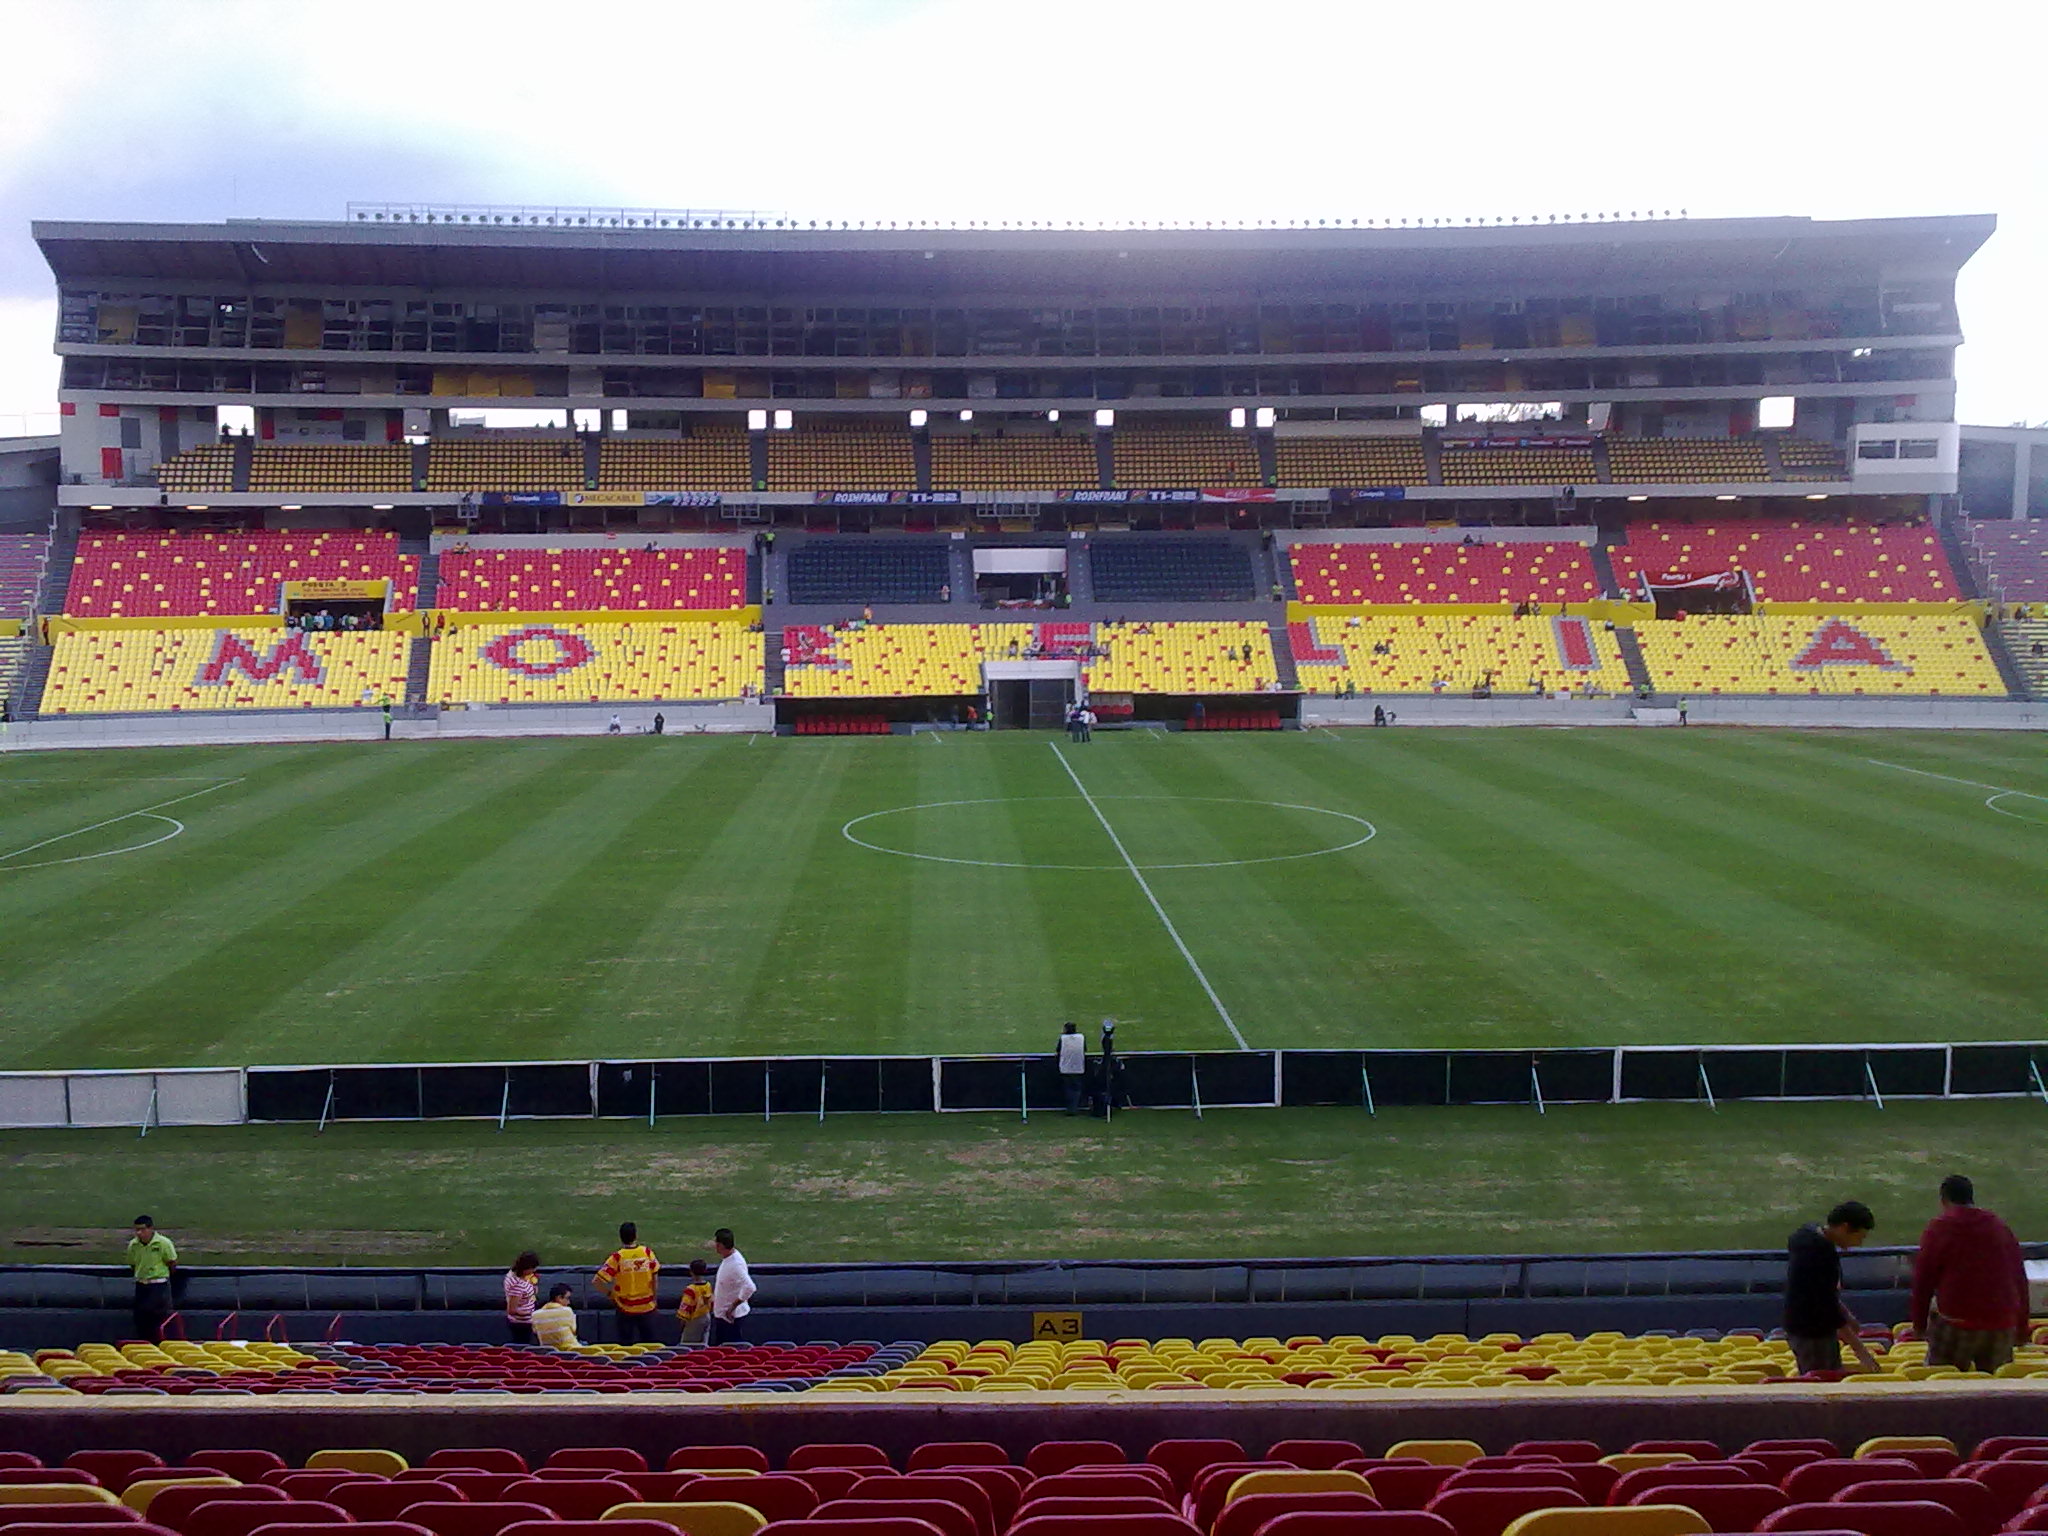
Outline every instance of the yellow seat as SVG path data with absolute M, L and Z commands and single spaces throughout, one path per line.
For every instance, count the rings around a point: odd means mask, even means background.
M 105 1488 L 84 1484 L 0 1484 L 0 1505 L 79 1503 L 119 1503 L 114 1494 Z
M 1226 1504 L 1246 1495 L 1265 1493 L 1311 1493 L 1346 1492 L 1371 1493 L 1369 1482 L 1362 1474 L 1347 1471 L 1277 1470 L 1249 1472 L 1234 1480 L 1226 1495 Z
M 1387 1459 L 1406 1458 L 1418 1458 L 1433 1465 L 1448 1466 L 1461 1466 L 1485 1454 L 1481 1446 L 1470 1440 L 1436 1439 L 1415 1439 L 1398 1442 L 1387 1449 Z
M 1505 1528 L 1502 1536 L 1704 1536 L 1714 1529 L 1698 1512 L 1681 1505 L 1641 1505 L 1605 1508 L 1565 1508 L 1537 1511 L 1521 1516 Z
M 1883 1457 L 1899 1451 L 1938 1450 L 1955 1453 L 1957 1448 L 1952 1440 L 1939 1436 L 1892 1435 L 1874 1437 L 1861 1443 L 1853 1453 L 1855 1458 Z
M 719 1501 L 715 1502 L 630 1502 L 613 1506 L 599 1518 L 606 1520 L 646 1519 L 661 1521 L 693 1536 L 750 1536 L 767 1522 L 759 1511 L 740 1503 Z
M 317 1451 L 306 1459 L 307 1470 L 343 1470 L 363 1472 L 389 1477 L 409 1469 L 409 1463 L 401 1454 L 385 1449 L 353 1449 L 338 1448 Z
M 120 1502 L 146 1517 L 150 1505 L 157 1493 L 174 1486 L 238 1486 L 238 1479 L 223 1474 L 158 1478 L 141 1478 L 129 1483 L 120 1498 Z
M 1630 1453 L 1617 1453 L 1600 1458 L 1602 1464 L 1615 1468 L 1619 1475 L 1633 1471 L 1693 1461 L 1697 1459 L 1690 1454 L 1679 1452 L 1660 1453 L 1652 1452 L 1634 1452 Z

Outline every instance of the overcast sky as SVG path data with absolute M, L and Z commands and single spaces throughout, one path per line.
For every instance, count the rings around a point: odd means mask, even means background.
M 350 200 L 767 208 L 817 218 L 1153 219 L 1390 218 L 1687 208 L 1693 215 L 1803 214 L 1828 218 L 1992 211 L 2001 228 L 1962 277 L 1961 418 L 1971 422 L 2047 421 L 2048 133 L 2042 132 L 2038 5 L 1740 4 L 1551 8 L 1470 0 L 1454 9 L 1363 0 L 598 0 L 0 0 L 0 433 L 54 407 L 53 284 L 27 232 L 30 219 L 340 218 Z

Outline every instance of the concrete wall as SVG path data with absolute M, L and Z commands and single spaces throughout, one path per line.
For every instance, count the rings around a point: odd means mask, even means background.
M 1821 728 L 2048 730 L 2048 703 L 2011 700 L 1952 700 L 1852 698 L 1773 699 L 1686 695 L 1690 725 Z M 1371 726 L 1375 704 L 1397 714 L 1399 726 L 1580 726 L 1678 723 L 1665 695 L 1665 707 L 1638 721 L 1634 701 L 1626 698 L 1557 699 L 1509 696 L 1478 700 L 1446 693 L 1440 696 L 1378 695 L 1354 699 L 1304 698 L 1300 712 L 1303 726 Z

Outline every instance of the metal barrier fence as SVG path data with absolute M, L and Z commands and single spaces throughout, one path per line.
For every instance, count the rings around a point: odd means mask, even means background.
M 1061 1084 L 1050 1055 L 800 1057 L 310 1066 L 126 1071 L 0 1073 L 0 1127 L 135 1126 L 370 1120 L 598 1118 L 656 1120 L 677 1115 L 816 1116 L 839 1113 L 1000 1112 L 1023 1115 L 1062 1107 Z M 1954 1099 L 2039 1096 L 2048 1104 L 2048 1042 L 1986 1042 L 1950 1044 L 1631 1046 L 1553 1050 L 1259 1050 L 1119 1054 L 1110 1096 L 1114 1104 L 1159 1109 L 1307 1106 L 1391 1107 L 1686 1102 L 1825 1100 Z M 1101 1087 L 1102 1057 L 1095 1056 L 1093 1083 Z

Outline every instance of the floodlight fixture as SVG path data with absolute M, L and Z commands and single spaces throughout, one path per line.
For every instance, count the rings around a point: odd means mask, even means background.
M 1271 429 L 1276 424 L 1277 416 L 1276 410 L 1271 407 L 1260 407 L 1255 409 L 1254 418 L 1254 425 L 1261 429 Z
M 768 423 L 768 416 L 766 410 L 756 409 L 747 411 L 747 426 L 749 431 L 763 431 L 767 429 Z
M 211 510 L 209 505 L 187 505 L 183 510 L 194 512 L 203 512 Z
M 1229 413 L 1229 426 L 1234 429 L 1244 429 L 1247 423 L 1247 413 L 1244 407 L 1233 407 Z
M 925 409 L 920 408 L 909 411 L 909 424 L 912 429 L 922 429 L 928 425 L 929 417 L 928 413 Z
M 1113 428 L 1115 421 L 1115 413 L 1113 409 L 1103 408 L 1095 411 L 1093 420 L 1096 427 L 1102 429 L 1108 429 Z
M 1649 498 L 1645 495 L 1632 495 L 1625 498 L 1630 502 L 1647 502 Z
M 281 504 L 278 510 L 285 511 L 295 511 L 302 510 L 301 504 Z
M 1048 422 L 1057 423 L 1061 418 L 1061 412 L 1057 409 L 1049 409 L 1046 414 Z
M 970 408 L 968 409 L 963 409 L 958 412 L 958 420 L 963 423 L 971 423 L 974 419 L 974 411 Z
M 394 504 L 372 504 L 371 510 L 380 511 L 389 511 L 394 510 Z
M 1810 501 L 1825 501 L 1829 499 L 1828 493 L 1808 493 L 1805 498 Z
M 773 411 L 773 426 L 775 430 L 791 430 L 793 426 L 793 412 L 789 409 L 784 408 Z
M 1714 500 L 1725 502 L 1731 502 L 1738 499 L 1736 495 L 1732 494 L 1721 494 L 1715 496 Z
M 89 507 L 88 510 L 99 512 L 113 511 L 112 504 L 96 504 Z

